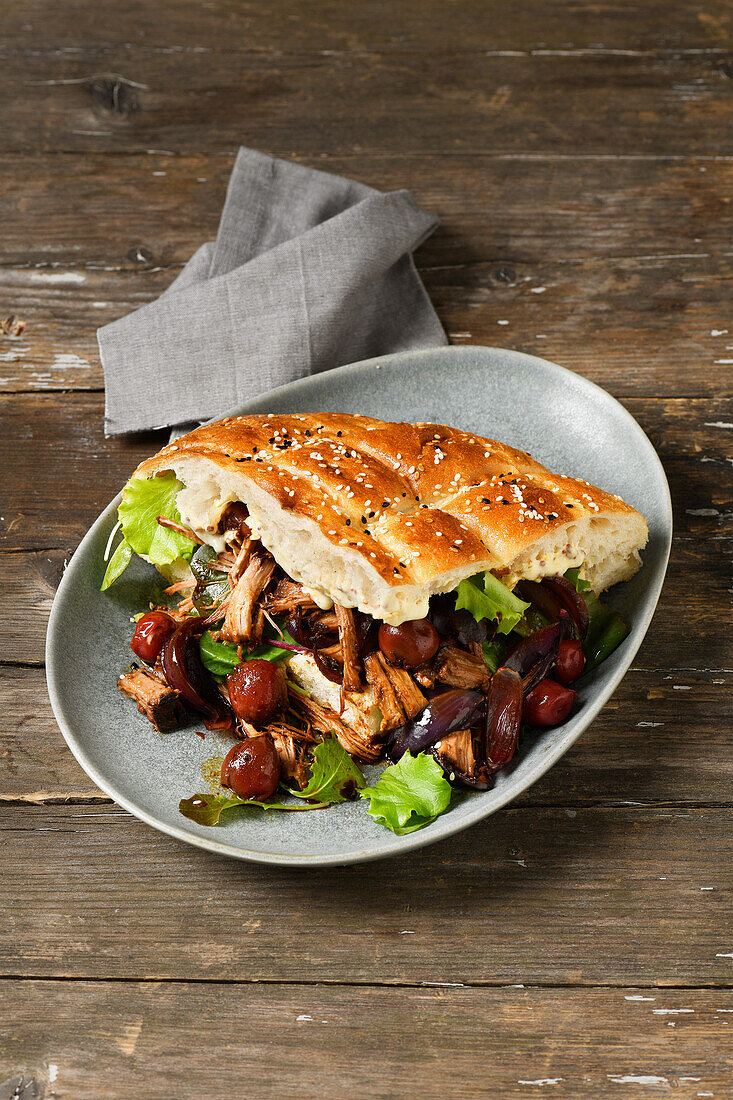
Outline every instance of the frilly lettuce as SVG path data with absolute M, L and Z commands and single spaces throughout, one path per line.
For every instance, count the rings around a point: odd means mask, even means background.
M 123 498 L 119 506 L 118 513 L 123 539 L 110 560 L 101 588 L 103 592 L 120 576 L 129 562 L 133 552 L 146 557 L 155 565 L 169 565 L 179 559 L 189 561 L 196 547 L 194 542 L 178 532 L 162 526 L 156 521 L 159 515 L 178 523 L 182 521 L 176 503 L 177 494 L 183 486 L 171 472 L 148 479 L 132 477 L 123 490 Z
M 517 597 L 490 572 L 486 571 L 460 582 L 456 590 L 457 595 L 456 610 L 467 609 L 478 622 L 484 619 L 496 621 L 498 633 L 508 634 L 515 628 L 530 605 Z
M 422 753 L 416 756 L 406 753 L 398 763 L 385 768 L 376 784 L 360 791 L 360 798 L 369 800 L 369 813 L 379 823 L 390 829 L 398 836 L 410 833 L 430 823 L 448 808 L 451 796 L 451 787 L 443 775 L 442 769 L 432 756 Z

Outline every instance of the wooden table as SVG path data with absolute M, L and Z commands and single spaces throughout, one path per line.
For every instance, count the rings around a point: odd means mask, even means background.
M 3 724 L 1 766 L 3 880 L 0 1096 L 85 1098 L 300 1097 L 617 1097 L 733 1095 L 733 930 L 731 894 L 730 593 L 733 318 L 731 298 L 733 68 L 729 0 L 567 3 L 562 0 L 403 0 L 395 4 L 238 0 L 4 1 L 0 58 L 2 121 L 0 316 L 25 320 L 23 336 L 0 335 Z M 89 523 L 162 436 L 104 440 L 102 382 L 94 329 L 159 295 L 200 242 L 213 237 L 236 147 L 242 143 L 387 189 L 407 187 L 443 224 L 417 255 L 424 282 L 454 343 L 498 344 L 546 356 L 598 382 L 619 398 L 648 432 L 668 470 L 677 530 L 667 582 L 650 632 L 623 684 L 579 744 L 521 800 L 468 832 L 402 860 L 304 874 L 238 864 L 180 844 L 136 821 L 101 795 L 67 751 L 46 700 L 43 637 L 56 582 Z

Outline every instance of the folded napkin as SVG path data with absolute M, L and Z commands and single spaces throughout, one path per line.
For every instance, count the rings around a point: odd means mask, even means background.
M 113 434 L 181 424 L 217 416 L 274 387 L 343 364 L 391 352 L 445 344 L 447 339 L 415 269 L 411 254 L 437 226 L 439 220 L 418 208 L 407 191 L 381 193 L 360 183 L 241 148 L 231 177 L 216 239 L 201 246 L 161 298 L 97 332 L 106 388 L 106 432 Z

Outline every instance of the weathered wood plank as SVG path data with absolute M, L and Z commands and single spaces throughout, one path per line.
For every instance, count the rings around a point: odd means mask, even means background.
M 25 982 L 20 996 L 15 982 L 0 982 L 0 1006 L 13 1025 L 2 1052 L 0 1078 L 24 1074 L 57 1095 L 92 1100 L 105 1096 L 144 1096 L 149 1100 L 211 1095 L 212 1081 L 257 1082 L 257 1096 L 306 1095 L 332 1098 L 343 1094 L 345 1079 L 351 1094 L 381 1100 L 402 1096 L 479 1098 L 536 1096 L 540 1085 L 560 1086 L 550 1091 L 569 1097 L 633 1096 L 673 1089 L 675 1097 L 724 1096 L 729 1083 L 733 1053 L 727 1014 L 733 1011 L 733 996 L 727 991 L 578 990 L 445 988 L 441 989 L 143 983 Z
M 609 50 L 644 51 L 726 50 L 732 19 L 726 0 L 706 0 L 704 13 L 686 1 L 647 0 L 642 11 L 617 0 L 589 7 L 568 7 L 564 0 L 514 0 L 510 19 L 501 0 L 488 0 L 476 5 L 464 3 L 447 6 L 438 0 L 400 0 L 386 11 L 370 6 L 345 8 L 338 0 L 311 0 L 306 9 L 286 0 L 271 0 L 267 7 L 238 0 L 222 0 L 202 6 L 199 0 L 164 0 L 153 6 L 143 0 L 129 0 L 121 11 L 79 2 L 73 5 L 74 18 L 50 0 L 5 0 L 7 23 L 3 38 L 5 53 L 72 51 L 83 56 L 86 50 L 120 50 L 122 46 L 193 56 L 224 52 L 269 52 L 277 57 L 284 52 L 333 51 L 347 52 L 450 50 L 458 52 L 518 50 L 602 53 Z
M 640 256 L 599 260 L 473 261 L 469 254 L 465 264 L 428 266 L 418 257 L 427 289 L 453 342 L 506 346 L 554 359 L 609 388 L 619 397 L 658 396 L 730 396 L 733 377 L 729 363 L 733 341 L 729 302 L 733 285 L 733 256 Z M 20 340 L 0 336 L 0 387 L 5 391 L 102 388 L 102 380 L 95 335 L 96 328 L 151 301 L 172 281 L 176 269 L 109 272 L 90 270 L 33 270 L 12 268 L 0 270 L 1 315 L 14 314 L 26 320 L 28 329 Z
M 382 191 L 409 188 L 419 204 L 440 216 L 443 225 L 419 251 L 423 267 L 484 262 L 522 263 L 679 254 L 718 254 L 732 251 L 733 209 L 727 200 L 733 188 L 733 157 L 685 158 L 512 156 L 463 154 L 454 157 L 338 156 L 300 159 L 311 167 L 357 178 Z M 69 155 L 58 158 L 0 154 L 0 200 L 5 212 L 0 250 L 0 265 L 138 270 L 185 263 L 204 239 L 214 238 L 234 158 L 223 155 L 131 155 L 113 167 L 107 155 Z
M 4 104 L 3 139 L 5 151 L 91 151 L 138 152 L 150 149 L 232 152 L 241 142 L 284 155 L 346 152 L 451 155 L 460 151 L 585 153 L 718 154 L 721 135 L 731 120 L 731 91 L 725 56 L 691 53 L 533 54 L 397 50 L 386 53 L 307 53 L 213 52 L 192 60 L 189 53 L 154 52 L 130 42 L 107 49 L 5 55 L 0 74 L 0 98 Z
M 403 858 L 346 868 L 295 873 L 283 869 L 239 864 L 167 838 L 113 807 L 101 806 L 7 806 L 0 825 L 0 870 L 11 887 L 22 877 L 22 905 L 14 887 L 6 890 L 0 902 L 0 973 L 33 977 L 190 978 L 257 981 L 422 982 L 643 985 L 727 985 L 731 980 L 733 834 L 730 809 L 558 808 L 510 807 L 462 834 Z
M 521 797 L 515 805 L 568 805 L 595 803 L 730 803 L 733 786 L 733 759 L 720 740 L 733 686 L 731 673 L 649 670 L 638 665 L 630 671 L 613 698 L 582 738 L 552 771 Z M 0 729 L 0 801 L 50 802 L 69 800 L 107 800 L 81 769 L 63 742 L 47 698 L 43 669 L 7 667 L 2 670 L 4 720 Z M 645 646 L 636 661 L 650 657 Z M 131 707 L 130 721 L 139 720 Z

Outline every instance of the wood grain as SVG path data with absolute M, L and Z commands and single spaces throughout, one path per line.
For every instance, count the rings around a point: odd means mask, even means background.
M 24 982 L 20 998 L 15 982 L 0 982 L 0 1007 L 15 1023 L 0 1058 L 0 1078 L 24 1076 L 42 1086 L 54 1078 L 49 1095 L 87 1100 L 113 1095 L 159 1100 L 220 1095 L 221 1082 L 257 1082 L 258 1096 L 303 1095 L 329 1097 L 342 1096 L 346 1081 L 351 1095 L 387 1100 L 400 1096 L 435 1098 L 531 1097 L 543 1092 L 595 1100 L 601 1095 L 638 1096 L 669 1089 L 681 1100 L 707 1094 L 725 1096 L 733 1058 L 728 1021 L 733 999 L 728 991 L 667 990 L 653 998 L 636 988 L 572 990 L 439 988 L 402 989 L 326 986 L 249 986 L 204 984 Z
M 6 26 L 3 36 L 4 52 L 21 56 L 34 52 L 83 54 L 86 49 L 111 50 L 133 45 L 150 53 L 193 54 L 264 52 L 276 57 L 283 53 L 333 50 L 346 53 L 443 51 L 493 53 L 508 50 L 572 53 L 585 51 L 593 56 L 620 49 L 623 53 L 663 51 L 724 53 L 733 25 L 730 8 L 725 0 L 706 0 L 704 11 L 689 3 L 646 0 L 643 17 L 623 0 L 607 0 L 605 4 L 571 8 L 562 0 L 515 0 L 509 19 L 503 0 L 485 0 L 479 5 L 463 2 L 447 6 L 439 0 L 398 0 L 387 9 L 368 6 L 345 9 L 337 0 L 311 0 L 306 9 L 288 0 L 272 0 L 266 7 L 237 0 L 219 0 L 205 4 L 205 19 L 199 0 L 162 0 L 153 6 L 143 0 L 128 0 L 122 9 L 75 2 L 73 22 L 59 6 L 44 0 L 5 0 Z
M 733 156 L 669 158 L 492 154 L 488 152 L 451 157 L 364 155 L 295 158 L 308 166 L 358 179 L 382 192 L 408 188 L 421 206 L 439 215 L 443 226 L 418 251 L 423 268 L 481 263 L 532 264 L 608 258 L 699 258 L 730 253 L 733 234 Z M 46 172 L 47 159 L 43 156 L 0 154 L 0 200 L 6 213 L 0 245 L 0 265 L 11 267 L 138 271 L 184 264 L 202 242 L 215 236 L 233 160 L 231 155 L 127 155 L 122 170 L 111 172 L 109 155 L 68 155 L 56 159 L 52 178 Z M 40 277 L 35 288 L 53 290 L 55 284 Z
M 5 0 L 0 51 L 3 145 L 0 155 L 0 319 L 14 313 L 28 322 L 22 339 L 0 336 L 0 674 L 4 724 L 0 725 L 1 1013 L 8 1022 L 0 1047 L 0 1097 L 200 1097 L 233 1089 L 262 1096 L 303 1095 L 529 1097 L 545 1091 L 566 1097 L 727 1095 L 731 1078 L 731 791 L 729 607 L 731 530 L 731 191 L 733 164 L 726 138 L 733 119 L 732 11 L 729 0 L 568 3 L 563 0 L 400 0 L 388 5 L 282 0 L 126 0 L 125 4 Z M 301 875 L 219 859 L 157 834 L 110 804 L 78 768 L 55 725 L 44 689 L 43 640 L 50 603 L 65 562 L 100 509 L 163 435 L 105 441 L 95 328 L 157 297 L 200 243 L 214 236 L 233 156 L 240 143 L 363 180 L 382 190 L 407 187 L 443 224 L 416 256 L 425 284 L 454 343 L 500 344 L 560 361 L 616 393 L 650 434 L 671 480 L 676 530 L 670 570 L 653 626 L 618 692 L 572 751 L 518 802 L 470 831 L 405 860 Z
M 281 155 L 345 153 L 451 156 L 463 151 L 576 153 L 580 146 L 586 154 L 715 155 L 720 152 L 720 135 L 731 122 L 731 96 L 726 55 L 699 53 L 503 53 L 454 51 L 442 44 L 425 52 L 406 49 L 359 54 L 230 52 L 151 52 L 143 45 L 127 41 L 110 48 L 88 47 L 80 54 L 54 49 L 41 54 L 8 52 L 0 70 L 0 98 L 4 102 L 3 141 L 5 152 L 143 152 L 148 150 L 232 152 L 242 143 Z
M 613 391 L 619 397 L 656 396 L 732 396 L 729 305 L 733 283 L 733 257 L 702 255 L 694 256 L 514 263 L 500 260 L 420 268 L 424 282 L 452 343 L 509 347 L 555 360 Z M 0 337 L 0 392 L 101 389 L 103 382 L 95 336 L 96 328 L 148 303 L 170 284 L 177 269 L 113 272 L 0 268 L 0 297 L 3 315 L 14 314 L 28 322 L 23 338 Z M 141 245 L 145 264 L 150 253 Z
M 400 858 L 343 868 L 299 871 L 237 863 L 165 837 L 113 806 L 6 806 L 0 825 L 0 870 L 4 881 L 22 886 L 22 905 L 13 889 L 3 895 L 0 925 L 0 973 L 25 976 L 148 979 L 194 978 L 232 981 L 537 983 L 559 985 L 728 985 L 731 977 L 733 839 L 728 808 L 585 808 L 517 807 L 504 810 L 455 837 Z

